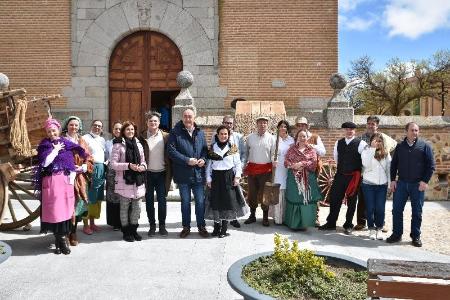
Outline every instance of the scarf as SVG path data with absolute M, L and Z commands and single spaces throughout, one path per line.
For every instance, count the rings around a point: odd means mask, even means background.
M 293 174 L 296 182 L 299 193 L 303 195 L 303 204 L 308 204 L 311 198 L 308 177 L 309 172 L 314 172 L 316 168 L 317 162 L 317 155 L 313 147 L 308 144 L 302 153 L 296 144 L 292 144 L 288 150 L 285 156 L 285 167 L 290 168 L 294 163 L 302 162 L 304 167 L 299 170 L 292 169 Z
M 129 163 L 134 164 L 140 165 L 141 162 L 139 149 L 135 138 L 129 139 L 125 137 L 125 162 Z M 136 184 L 136 186 L 141 186 L 144 182 L 144 174 L 130 169 L 124 171 L 123 177 L 126 184 L 131 185 Z
M 218 137 L 216 133 L 215 137 L 215 141 L 218 147 L 223 150 L 225 147 L 229 142 L 229 138 L 224 142 L 220 142 L 219 138 Z

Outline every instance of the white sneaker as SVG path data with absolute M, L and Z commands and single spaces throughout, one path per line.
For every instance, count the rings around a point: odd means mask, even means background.
M 376 239 L 378 240 L 382 240 L 384 239 L 382 230 L 378 229 L 376 231 Z
M 375 240 L 377 238 L 376 233 L 376 231 L 372 229 L 369 231 L 369 237 L 371 240 Z

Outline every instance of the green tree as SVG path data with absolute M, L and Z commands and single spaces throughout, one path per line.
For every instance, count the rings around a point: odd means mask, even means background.
M 450 50 L 436 52 L 431 59 L 416 61 L 403 62 L 396 58 L 390 60 L 383 71 L 378 71 L 374 70 L 372 58 L 364 56 L 352 62 L 348 75 L 352 84 L 351 90 L 347 93 L 351 94 L 352 102 L 359 104 L 355 107 L 357 113 L 387 115 L 400 115 L 405 108 L 411 103 L 419 100 L 424 97 L 431 97 L 438 98 L 441 91 L 441 84 L 448 86 L 450 82 Z

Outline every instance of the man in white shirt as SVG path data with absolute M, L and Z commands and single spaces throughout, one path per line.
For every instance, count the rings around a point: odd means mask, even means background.
M 160 114 L 157 112 L 150 111 L 145 114 L 147 121 L 147 129 L 141 133 L 139 139 L 144 149 L 144 154 L 147 165 L 146 180 L 146 211 L 150 227 L 148 233 L 148 237 L 154 237 L 156 233 L 156 226 L 154 202 L 154 193 L 156 192 L 158 208 L 159 235 L 164 236 L 168 235 L 165 224 L 167 212 L 166 196 L 170 186 L 171 177 L 170 164 L 166 150 L 169 134 L 159 129 L 160 123 Z
M 105 139 L 101 136 L 103 125 L 102 121 L 98 120 L 94 120 L 92 123 L 90 132 L 82 137 L 88 145 L 90 153 L 94 161 L 94 167 L 91 182 L 89 186 L 88 195 L 89 200 L 88 209 L 88 217 L 82 221 L 84 222 L 83 232 L 89 235 L 96 231 L 100 231 L 100 228 L 96 225 L 94 220 L 100 218 L 101 208 L 101 202 L 104 198 L 105 167 L 105 159 L 106 143 Z M 89 219 L 90 225 L 88 226 L 87 218 L 90 218 Z
M 246 156 L 248 160 L 246 167 L 246 172 L 248 175 L 248 195 L 247 200 L 251 210 L 251 213 L 249 217 L 244 223 L 249 224 L 256 222 L 255 213 L 259 202 L 263 211 L 263 226 L 269 226 L 268 215 L 268 209 L 270 208 L 263 204 L 263 197 L 265 182 L 270 181 L 271 177 L 276 140 L 274 136 L 268 132 L 267 133 L 269 119 L 266 117 L 260 117 L 256 119 L 257 125 L 257 133 L 253 133 L 248 136 L 246 144 Z
M 362 163 L 361 158 L 361 153 L 368 144 L 355 136 L 356 123 L 350 122 L 346 122 L 341 125 L 344 130 L 345 137 L 337 141 L 334 146 L 334 159 L 337 164 L 337 169 L 331 189 L 330 194 L 330 211 L 325 224 L 319 227 L 319 230 L 335 230 L 337 221 L 342 203 L 348 205 L 346 216 L 346 221 L 343 226 L 346 234 L 351 234 L 353 227 L 352 221 L 356 208 L 356 196 L 361 176 Z

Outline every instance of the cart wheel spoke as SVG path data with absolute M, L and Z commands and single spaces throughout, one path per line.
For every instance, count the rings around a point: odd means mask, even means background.
M 20 196 L 15 190 L 15 189 L 11 187 L 13 185 L 10 185 L 10 189 L 15 198 L 13 198 L 19 201 L 19 202 L 25 209 L 28 213 L 30 216 L 33 213 Z M 15 186 L 17 186 L 16 184 Z

